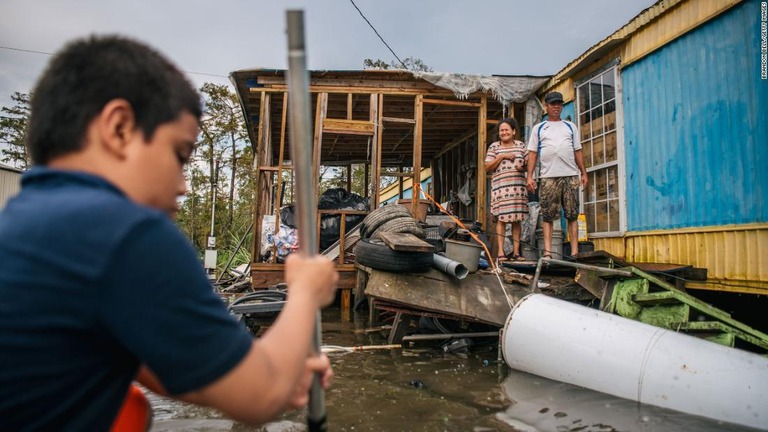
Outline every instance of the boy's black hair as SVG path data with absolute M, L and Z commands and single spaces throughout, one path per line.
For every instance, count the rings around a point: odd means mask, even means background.
M 33 163 L 44 165 L 57 157 L 80 149 L 84 143 L 86 127 L 109 101 L 116 99 L 123 99 L 129 102 L 133 110 L 137 126 L 149 141 L 158 126 L 173 120 L 186 111 L 200 119 L 201 113 L 200 96 L 182 73 L 165 57 L 148 46 L 133 40 L 118 36 L 92 36 L 71 42 L 53 58 L 32 93 L 30 118 L 27 133 L 26 141 Z

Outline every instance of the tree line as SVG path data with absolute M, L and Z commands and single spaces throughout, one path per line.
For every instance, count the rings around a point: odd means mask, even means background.
M 237 96 L 225 85 L 206 83 L 199 89 L 203 103 L 203 112 L 196 149 L 190 162 L 184 169 L 188 184 L 188 192 L 182 199 L 177 224 L 200 253 L 206 248 L 207 240 L 213 225 L 213 235 L 217 238 L 218 260 L 221 267 L 234 254 L 233 267 L 250 261 L 250 254 L 253 193 L 255 189 L 253 170 L 254 157 L 245 127 L 244 119 Z M 25 135 L 30 113 L 30 93 L 15 92 L 11 95 L 12 105 L 0 107 L 0 161 L 23 171 L 33 167 L 25 145 Z M 235 251 L 237 243 L 245 236 L 244 247 Z

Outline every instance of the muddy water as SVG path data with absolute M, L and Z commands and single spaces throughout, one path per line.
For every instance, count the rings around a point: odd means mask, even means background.
M 411 349 L 338 352 L 329 354 L 336 374 L 334 385 L 326 394 L 329 431 L 554 431 L 735 431 L 747 429 L 653 407 L 640 407 L 635 403 L 511 370 L 497 360 L 497 349 L 492 346 L 477 346 L 468 354 L 447 354 L 437 345 L 418 345 Z M 215 411 L 156 397 L 150 397 L 155 413 L 154 431 L 254 431 L 289 432 L 305 430 L 305 413 L 298 412 L 287 414 L 277 421 L 263 427 L 251 427 L 227 420 Z M 361 333 L 367 327 L 367 312 L 357 315 L 349 322 L 341 321 L 338 309 L 330 308 L 323 313 L 323 344 L 345 347 L 386 344 L 386 338 L 378 333 Z

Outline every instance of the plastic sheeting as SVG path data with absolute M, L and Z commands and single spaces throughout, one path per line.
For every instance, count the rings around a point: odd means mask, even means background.
M 494 98 L 505 105 L 515 102 L 520 103 L 526 102 L 550 77 L 518 76 L 488 76 L 433 72 L 409 71 L 417 78 L 423 79 L 437 86 L 453 91 L 456 97 L 460 99 L 465 99 L 471 94 L 480 90 L 492 93 Z

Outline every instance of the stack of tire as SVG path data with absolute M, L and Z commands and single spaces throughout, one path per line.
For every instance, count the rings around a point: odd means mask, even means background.
M 426 236 L 423 229 L 405 206 L 399 205 L 387 205 L 370 212 L 360 224 L 360 239 L 355 248 L 354 252 L 358 263 L 375 269 L 393 272 L 425 272 L 431 267 L 433 260 L 433 252 L 406 252 L 393 250 L 381 240 L 380 234 L 384 232 L 403 233 L 410 233 L 422 239 Z

